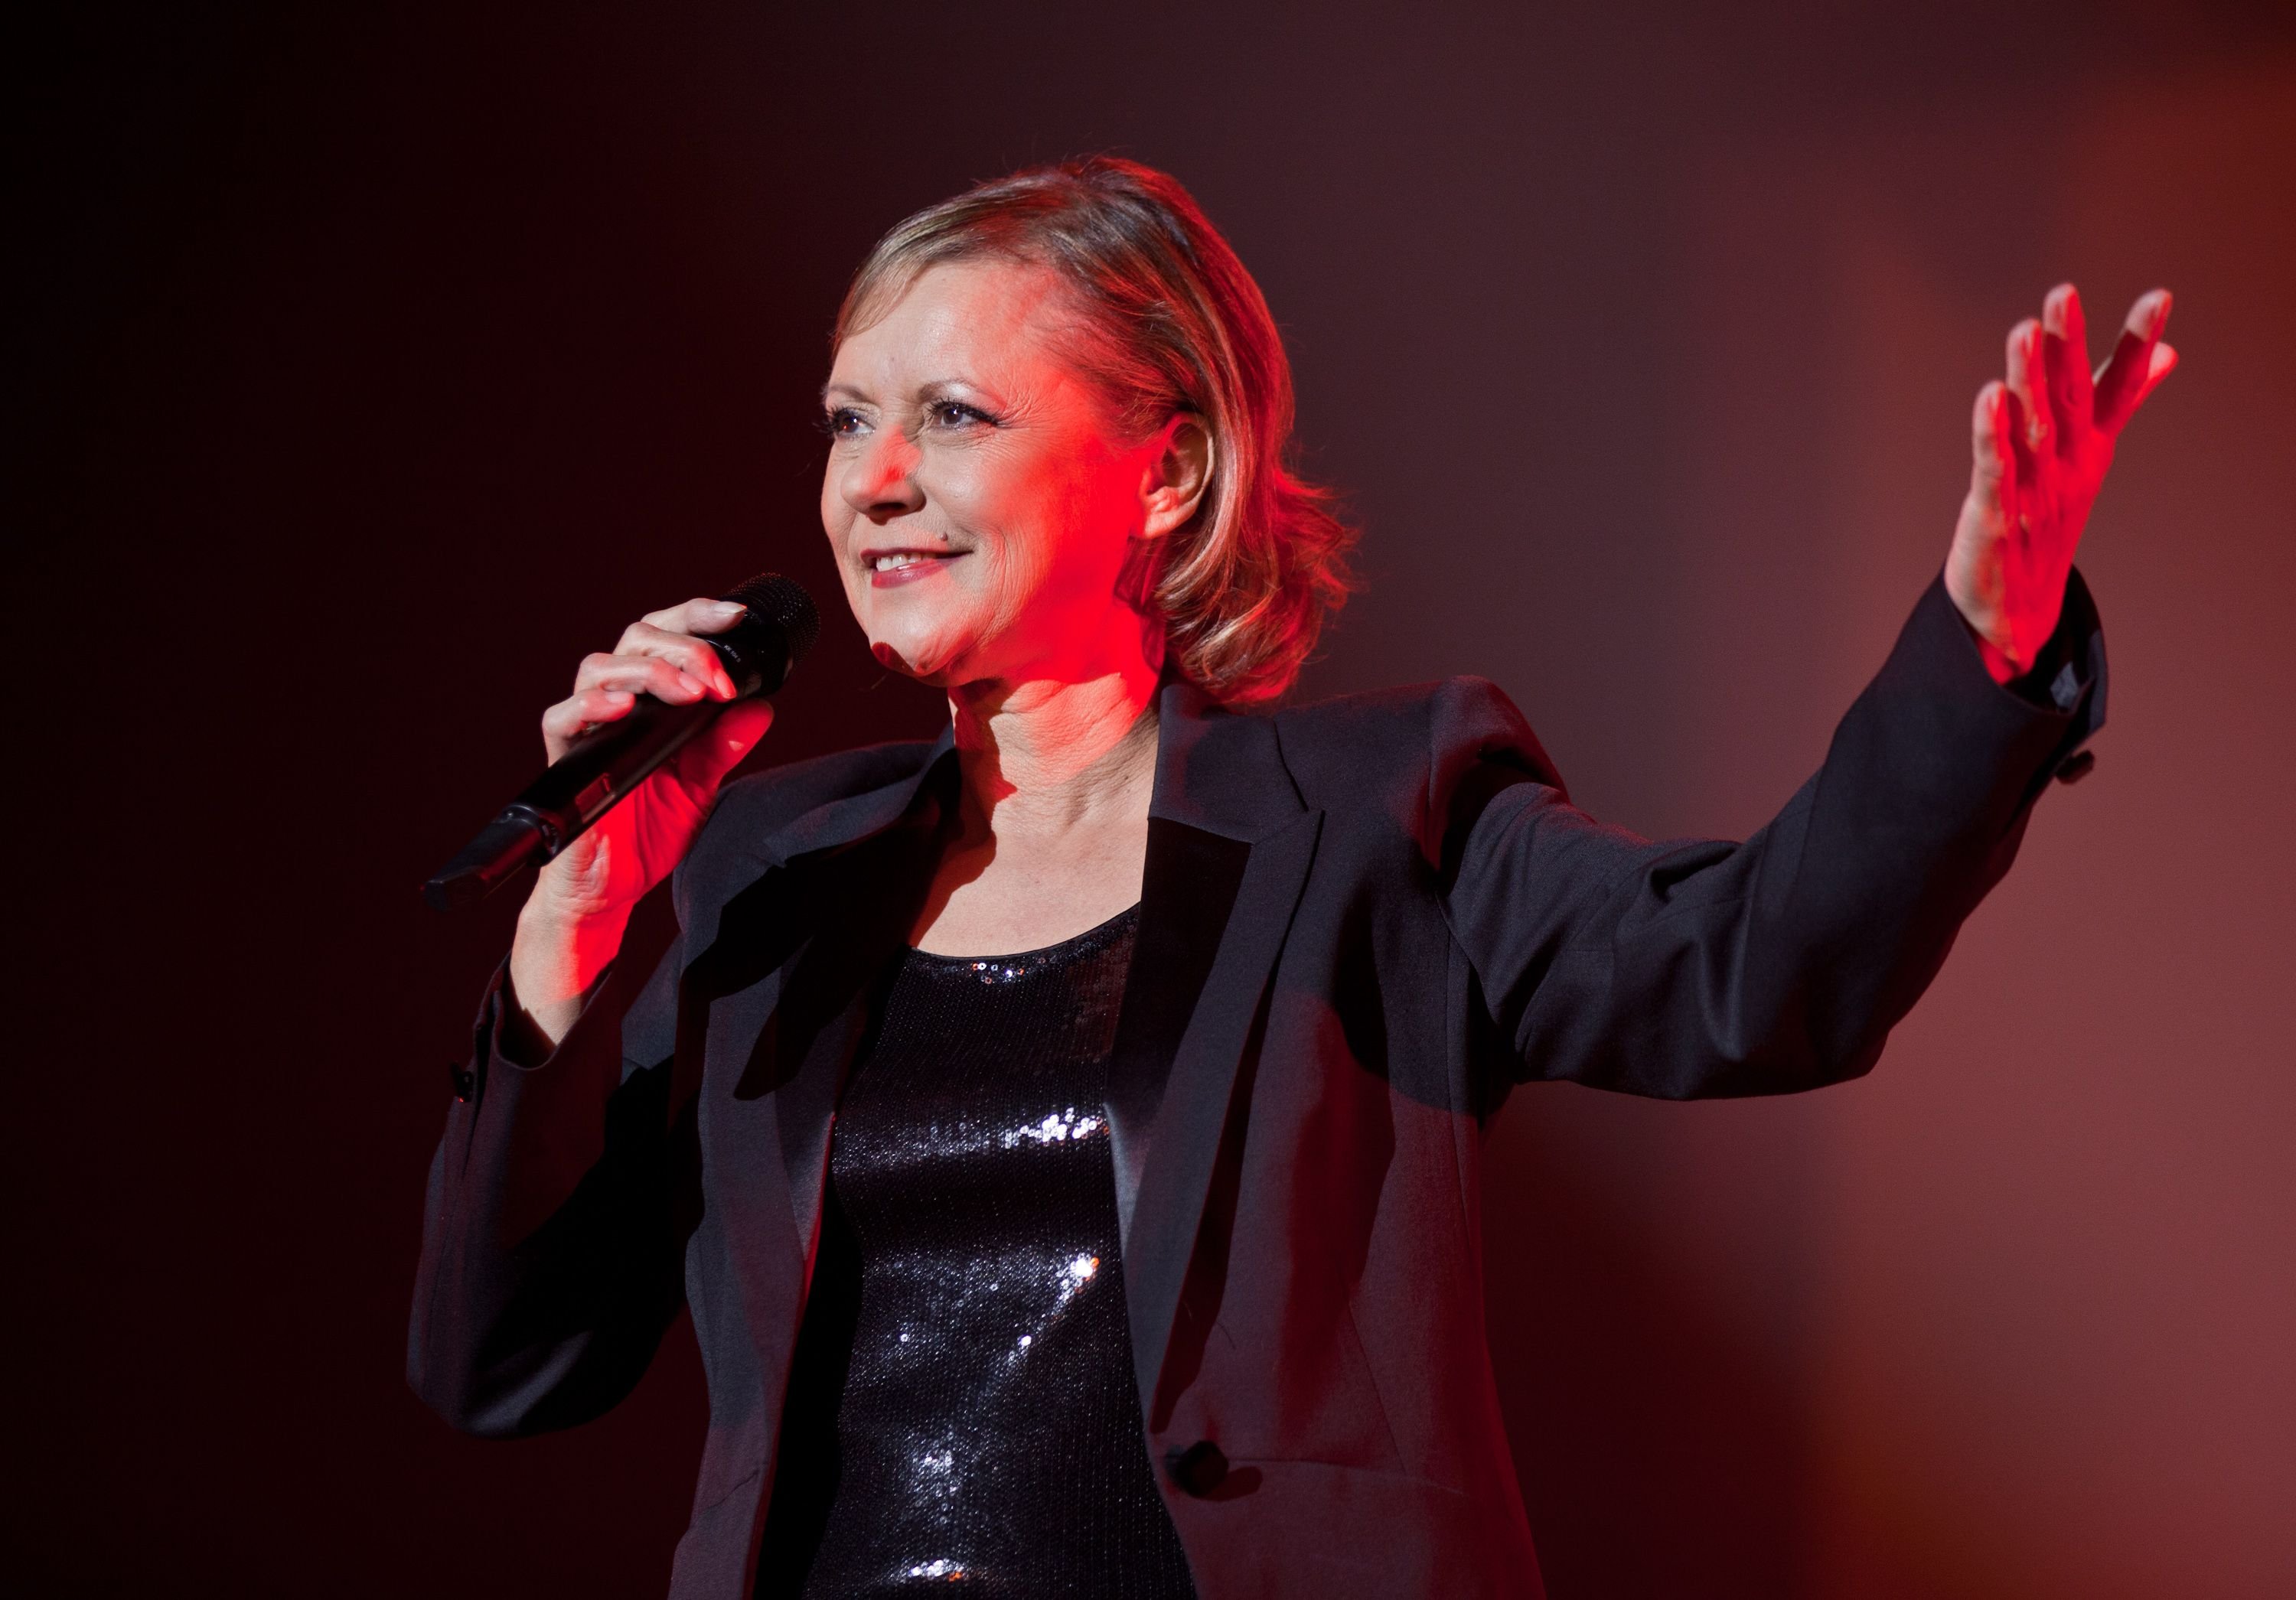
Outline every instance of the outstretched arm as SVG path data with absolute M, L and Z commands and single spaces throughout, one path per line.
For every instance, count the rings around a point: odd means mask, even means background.
M 1841 720 L 1824 766 L 1771 823 L 1744 841 L 1646 841 L 1594 823 L 1566 802 L 1510 705 L 1487 685 L 1455 684 L 1437 701 L 1431 800 L 1445 836 L 1449 920 L 1502 1041 L 1507 1075 L 1564 1079 L 1665 1097 L 1773 1093 L 1815 1087 L 1863 1072 L 1944 959 L 1961 923 L 2011 863 L 2034 800 L 2103 718 L 2103 652 L 2096 619 L 2071 560 L 2123 424 L 2176 362 L 2160 339 L 2169 297 L 2157 290 L 2136 302 L 2113 356 L 2093 378 L 2087 367 L 2079 299 L 2068 284 L 2011 336 L 2007 377 L 1979 395 L 1973 474 L 1945 570 L 1917 606 L 1884 668 Z

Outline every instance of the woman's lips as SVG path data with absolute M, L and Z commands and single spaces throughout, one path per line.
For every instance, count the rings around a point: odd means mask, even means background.
M 960 558 L 965 552 L 955 552 L 940 554 L 930 554 L 922 553 L 900 553 L 909 559 L 903 564 L 883 567 L 872 563 L 869 576 L 873 588 L 886 588 L 911 583 L 938 571 L 950 562 Z

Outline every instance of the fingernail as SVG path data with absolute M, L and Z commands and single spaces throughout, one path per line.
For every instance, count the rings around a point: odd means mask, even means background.
M 2172 295 L 2164 289 L 2155 291 L 2155 301 L 2152 316 L 2152 328 L 2153 335 L 2157 337 L 2168 319 L 2172 305 Z
M 678 681 L 681 686 L 697 697 L 704 696 L 707 692 L 701 681 L 687 674 L 681 672 L 678 676 Z
M 746 611 L 747 607 L 741 603 L 725 600 L 713 601 L 713 610 L 716 615 L 722 618 L 729 618 L 740 615 Z

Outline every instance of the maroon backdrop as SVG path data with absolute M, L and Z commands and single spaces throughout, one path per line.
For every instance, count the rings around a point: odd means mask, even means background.
M 2046 799 L 2024 853 L 1870 1080 L 1797 1101 L 1673 1108 L 1557 1088 L 1518 1095 L 1490 1141 L 1491 1330 L 1529 1511 L 1556 1596 L 2244 1596 L 2296 1592 L 2296 1220 L 2291 697 L 2295 691 L 2296 41 L 2280 7 L 1972 4 L 1716 8 L 1680 0 L 1576 20 L 1500 5 L 1403 21 L 1328 7 L 1170 6 L 1083 21 L 1067 7 L 456 8 L 429 16 L 69 14 L 6 53 L 20 269 L 8 317 L 17 818 L 9 831 L 24 1041 L 10 1072 L 11 1490 L 1 1567 L 39 1593 L 642 1595 L 661 1587 L 700 1439 L 699 1372 L 682 1331 L 630 1404 L 586 1431 L 512 1447 L 457 1439 L 419 1408 L 398 1376 L 422 1180 L 471 1004 L 512 911 L 435 919 L 414 886 L 537 761 L 536 711 L 627 615 L 771 565 L 834 594 L 813 509 L 819 441 L 808 425 L 842 275 L 902 212 L 1028 160 L 1112 148 L 1179 173 L 1259 274 L 1296 357 L 1307 464 L 1351 493 L 1370 576 L 1305 693 L 1477 670 L 1518 698 L 1592 809 L 1651 833 L 1744 831 L 1785 799 L 1942 554 L 1965 472 L 1965 410 L 2012 322 L 2073 275 L 2101 320 L 2156 281 L 2174 286 L 2183 366 L 2130 437 L 2084 558 L 2109 623 L 2116 677 L 2095 775 Z M 776 758 L 930 729 L 939 711 L 833 621 L 769 743 Z

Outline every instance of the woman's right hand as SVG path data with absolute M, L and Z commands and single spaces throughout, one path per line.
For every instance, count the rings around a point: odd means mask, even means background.
M 632 909 L 684 857 L 713 807 L 720 782 L 764 734 L 774 716 L 769 702 L 753 699 L 729 705 L 640 785 L 542 868 L 521 916 L 511 959 L 511 986 L 542 1045 L 555 1046 L 616 952 Z M 629 715 L 640 693 L 673 704 L 734 698 L 733 684 L 706 637 L 729 628 L 743 612 L 738 603 L 697 598 L 647 616 L 627 628 L 612 652 L 591 654 L 580 664 L 570 695 L 545 711 L 541 729 L 553 766 L 595 732 Z

